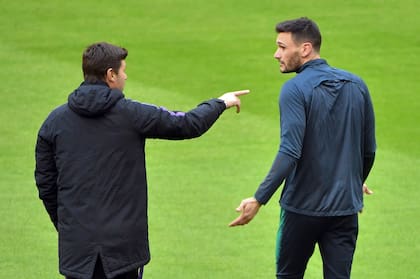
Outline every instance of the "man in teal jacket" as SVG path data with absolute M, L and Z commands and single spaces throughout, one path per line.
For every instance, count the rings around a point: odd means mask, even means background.
M 348 72 L 331 67 L 320 57 L 321 35 L 317 25 L 306 17 L 279 23 L 276 27 L 277 34 L 277 50 L 274 56 L 279 62 L 281 73 L 297 72 L 296 76 L 283 85 L 280 96 L 281 136 L 280 147 L 270 171 L 255 193 L 254 197 L 243 200 L 238 209 L 242 214 L 229 225 L 233 226 L 247 224 L 257 213 L 261 205 L 266 204 L 285 179 L 285 185 L 280 198 L 281 211 L 280 216 L 280 226 L 277 239 L 277 279 L 303 278 L 307 263 L 314 250 L 315 244 L 319 245 L 324 265 L 324 279 L 350 278 L 351 267 L 358 231 L 358 213 L 363 207 L 363 192 L 371 193 L 364 184 L 373 164 L 376 150 L 374 116 L 372 104 L 368 88 L 360 78 Z

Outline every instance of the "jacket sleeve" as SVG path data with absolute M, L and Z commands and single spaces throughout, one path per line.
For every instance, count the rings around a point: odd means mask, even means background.
M 365 94 L 365 113 L 364 122 L 365 120 L 364 127 L 364 143 L 363 166 L 363 180 L 364 182 L 367 178 L 374 163 L 376 150 L 375 122 L 375 119 L 373 106 L 369 91 L 365 83 L 362 81 L 362 90 Z
M 35 177 L 36 183 L 39 193 L 39 197 L 42 201 L 56 229 L 57 229 L 57 223 L 58 219 L 57 214 L 57 180 L 58 174 L 54 158 L 54 152 L 52 144 L 42 136 L 42 132 L 44 128 L 41 128 L 37 141 L 35 151 L 36 162 L 35 173 Z
M 180 112 L 170 111 L 164 108 L 128 100 L 126 104 L 135 128 L 139 133 L 145 137 L 152 138 L 171 139 L 178 140 L 198 137 L 205 133 L 216 121 L 226 108 L 224 101 L 219 99 L 212 99 L 198 105 L 197 107 L 187 112 Z
M 375 157 L 375 154 L 370 154 L 372 155 L 365 155 L 363 162 L 363 181 L 364 183 L 367 178 L 373 165 Z
M 283 86 L 279 99 L 280 123 L 280 131 L 281 135 L 280 147 L 280 151 L 288 155 L 297 159 L 301 158 L 306 127 L 306 122 L 305 101 L 303 96 L 292 82 L 286 82 Z
M 304 100 L 293 84 L 293 83 L 288 82 L 284 84 L 279 100 L 281 140 L 280 147 L 275 159 L 269 172 L 263 182 L 261 183 L 254 196 L 259 203 L 266 204 L 275 192 L 295 167 L 301 155 L 306 124 Z
M 297 163 L 297 159 L 284 153 L 279 151 L 275 159 L 269 172 L 263 182 L 261 183 L 254 196 L 258 202 L 262 204 L 266 204 L 279 187 L 290 173 L 295 167 Z

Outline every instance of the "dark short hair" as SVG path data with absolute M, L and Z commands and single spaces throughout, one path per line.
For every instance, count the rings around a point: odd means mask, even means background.
M 124 48 L 120 47 L 104 42 L 99 42 L 91 45 L 87 47 L 83 54 L 82 61 L 82 65 L 83 73 L 85 81 L 94 83 L 101 80 L 104 80 L 107 70 L 111 67 L 117 74 L 121 65 L 121 61 L 125 59 L 128 55 L 128 51 Z
M 306 17 L 302 17 L 297 19 L 289 20 L 281 22 L 276 25 L 276 33 L 289 32 L 292 34 L 292 39 L 297 43 L 310 42 L 315 50 L 319 53 L 321 46 L 321 42 L 322 40 L 320 31 L 316 23 Z

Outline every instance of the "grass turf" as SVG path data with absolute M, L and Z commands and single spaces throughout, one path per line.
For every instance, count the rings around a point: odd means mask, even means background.
M 318 1 L 315 6 L 309 1 L 231 1 L 153 0 L 116 2 L 107 0 L 100 2 L 75 0 L 65 2 L 46 0 L 31 2 L 20 0 L 6 3 L 2 0 L 2 15 L 0 22 L 0 58 L 4 66 L 0 108 L 0 211 L 2 218 L 0 225 L 0 278 L 13 278 L 17 273 L 29 278 L 62 278 L 57 271 L 57 236 L 38 198 L 33 178 L 34 157 L 33 153 L 37 130 L 46 116 L 53 108 L 66 101 L 68 93 L 81 82 L 81 53 L 87 44 L 103 40 L 124 46 L 129 49 L 127 72 L 129 76 L 125 93 L 127 97 L 180 110 L 187 110 L 205 99 L 218 96 L 227 91 L 248 88 L 253 92 L 242 99 L 243 107 L 240 116 L 228 110 L 209 132 L 200 139 L 178 142 L 151 140 L 147 145 L 147 154 L 150 202 L 150 230 L 152 261 L 145 269 L 145 278 L 274 278 L 274 248 L 278 217 L 277 193 L 251 224 L 242 228 L 228 228 L 227 223 L 236 216 L 234 209 L 241 199 L 252 194 L 269 169 L 279 143 L 277 99 L 280 86 L 293 75 L 280 75 L 272 55 L 275 49 L 274 25 L 281 20 L 305 15 L 317 21 L 323 34 L 322 56 L 333 66 L 350 70 L 364 78 L 370 88 L 376 112 L 378 150 L 376 162 L 368 182 L 376 194 L 366 198 L 366 208 L 360 219 L 360 234 L 353 267 L 353 278 L 416 278 L 420 271 L 417 256 L 420 252 L 419 239 L 420 196 L 416 186 L 419 179 L 420 151 L 419 105 L 418 62 L 420 21 L 417 16 L 419 5 L 415 0 L 392 1 L 360 0 L 341 3 L 331 0 Z M 316 254 L 310 261 L 305 278 L 321 278 L 323 264 Z

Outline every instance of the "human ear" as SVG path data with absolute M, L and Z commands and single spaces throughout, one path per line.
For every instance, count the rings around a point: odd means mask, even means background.
M 306 42 L 301 45 L 301 51 L 302 57 L 306 57 L 310 55 L 312 53 L 313 49 L 312 44 L 308 42 Z
M 115 80 L 115 73 L 112 68 L 108 68 L 106 72 L 106 80 L 110 82 L 116 81 Z

